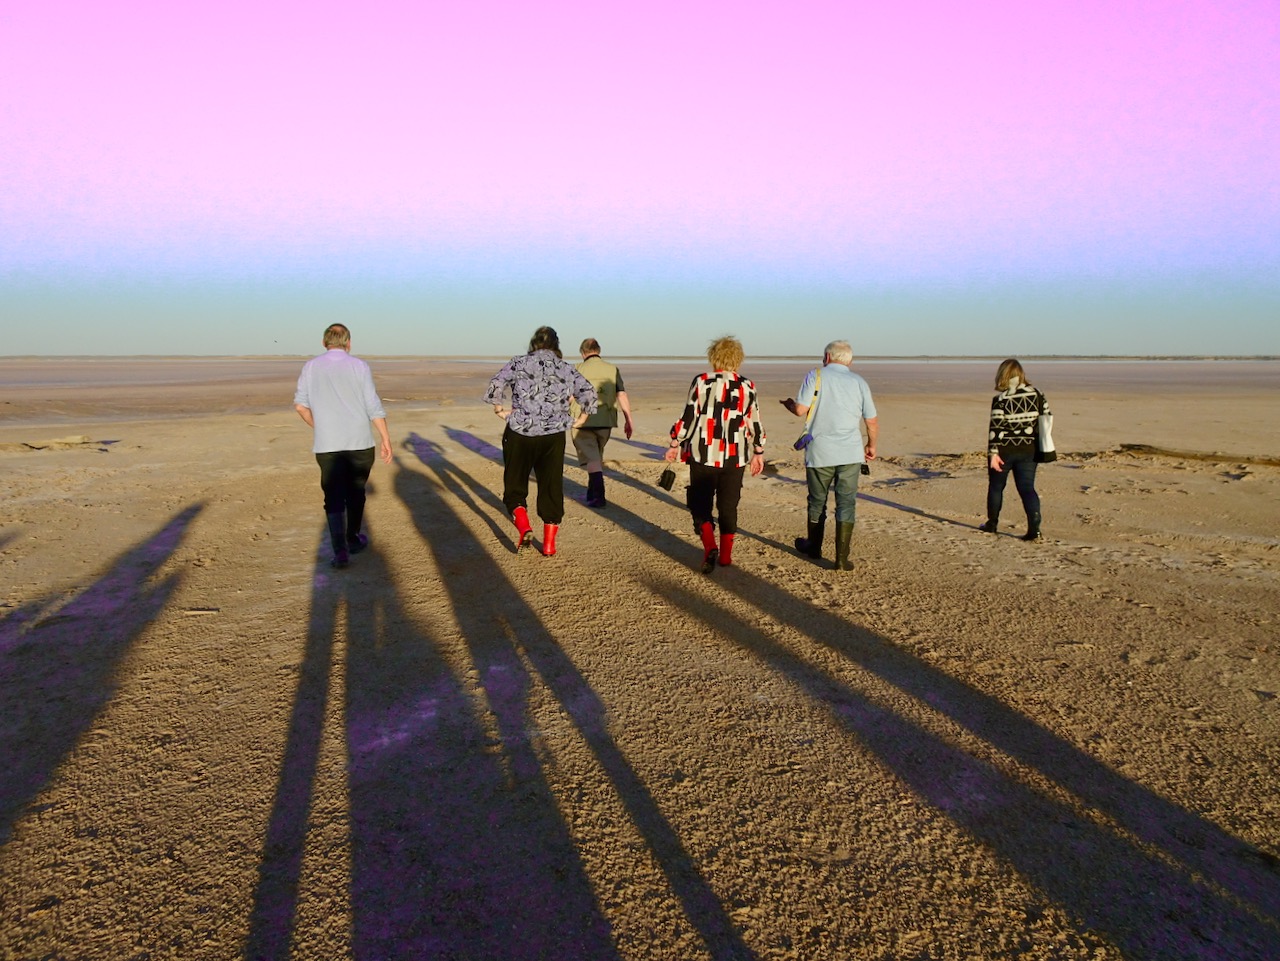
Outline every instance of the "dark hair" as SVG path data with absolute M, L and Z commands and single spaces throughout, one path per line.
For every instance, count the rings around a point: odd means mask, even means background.
M 601 350 L 598 340 L 592 337 L 588 337 L 581 342 L 579 350 L 580 354 L 599 354 Z
M 548 326 L 542 326 L 535 331 L 529 343 L 529 354 L 542 349 L 552 351 L 557 357 L 562 357 L 559 344 L 558 334 L 554 329 Z

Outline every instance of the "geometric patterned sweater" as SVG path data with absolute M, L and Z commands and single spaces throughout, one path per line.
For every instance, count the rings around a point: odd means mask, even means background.
M 671 429 L 670 436 L 680 447 L 681 462 L 693 462 L 710 467 L 746 467 L 755 453 L 763 451 L 766 437 L 761 421 L 757 393 L 754 383 L 734 371 L 718 370 L 697 375 L 692 382 L 684 410 Z
M 1041 414 L 1051 414 L 1044 394 L 1030 385 L 1020 383 L 1017 387 L 997 393 L 992 401 L 988 437 L 988 456 L 998 453 L 1002 460 L 1019 459 L 1033 459 L 1036 452 L 1036 439 L 1037 419 Z

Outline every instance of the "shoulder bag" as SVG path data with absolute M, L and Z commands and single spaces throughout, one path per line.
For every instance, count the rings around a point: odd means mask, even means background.
M 813 438 L 810 429 L 820 394 L 821 369 L 816 369 L 815 392 L 813 401 L 807 411 L 804 431 L 793 445 L 795 450 L 804 450 L 812 442 Z

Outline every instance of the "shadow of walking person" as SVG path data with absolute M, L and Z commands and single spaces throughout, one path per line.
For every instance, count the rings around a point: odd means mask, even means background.
M 511 526 L 500 527 L 493 522 L 491 513 L 480 508 L 476 501 L 480 500 L 492 505 L 500 515 L 506 515 L 506 509 L 499 497 L 450 464 L 445 472 L 466 478 L 466 484 L 457 488 L 461 497 L 476 508 L 477 513 L 504 539 L 514 545 Z M 652 540 L 653 533 L 658 530 L 651 522 L 632 512 L 611 507 L 607 516 L 616 526 L 647 540 Z M 500 465 L 502 461 L 501 451 L 479 438 L 465 431 L 452 428 L 444 428 L 448 437 L 468 450 Z M 412 433 L 405 446 L 414 453 L 423 464 L 434 467 L 437 461 L 443 464 L 448 459 L 440 445 Z M 678 500 L 655 485 L 650 487 L 624 475 L 617 475 L 612 482 L 638 490 L 673 506 L 687 509 L 684 500 Z M 573 478 L 566 477 L 563 482 L 566 497 L 581 499 L 586 488 Z M 682 553 L 688 554 L 686 550 L 670 553 L 674 560 Z M 475 495 L 467 494 L 464 490 L 469 490 Z
M 330 689 L 333 683 L 334 651 L 340 618 L 346 607 L 346 592 L 353 582 L 348 576 L 330 577 L 328 561 L 321 555 L 328 536 L 325 530 L 321 535 L 312 582 L 312 598 L 296 691 L 288 726 L 272 809 L 267 823 L 243 957 L 248 961 L 272 961 L 288 958 L 299 898 L 303 856 L 326 718 L 330 708 Z
M 537 779 L 538 760 L 526 725 L 513 732 L 504 717 L 501 742 L 495 742 L 486 713 L 525 703 L 528 680 L 518 662 L 490 663 L 483 692 L 462 678 L 454 664 L 458 642 L 451 625 L 436 630 L 406 597 L 420 593 L 420 583 L 400 584 L 374 541 L 348 572 L 330 577 L 322 560 L 315 577 L 306 651 L 264 849 L 245 959 L 289 958 L 303 892 L 303 851 L 312 825 L 324 724 L 342 684 L 350 835 L 351 955 L 359 961 L 400 958 L 607 959 L 616 957 L 608 924 L 598 909 L 572 841 L 547 787 Z
M 118 558 L 106 574 L 60 607 L 52 600 L 32 602 L 10 613 L 0 623 L 0 749 L 0 845 L 7 841 L 21 811 L 41 790 L 114 694 L 117 670 L 124 655 L 147 625 L 163 608 L 181 578 L 176 573 L 152 584 L 153 572 L 173 553 L 204 504 L 195 504 L 176 514 L 152 537 Z
M 499 465 L 503 465 L 503 453 L 501 449 L 470 432 L 448 427 L 444 427 L 445 433 L 449 440 L 459 444 L 474 453 Z M 415 433 L 414 438 L 421 440 Z
M 765 581 L 744 585 L 734 603 L 711 608 L 705 599 L 671 578 L 653 578 L 648 585 L 655 595 L 683 608 L 805 690 L 919 796 L 1011 865 L 1027 880 L 1121 948 L 1127 958 L 1256 961 L 1272 959 L 1280 925 L 1280 877 L 1249 847 L 1209 822 L 1126 779 L 1006 705 L 832 615 L 816 611 Z M 773 618 L 793 624 L 818 644 L 850 659 L 875 677 L 916 698 L 1039 773 L 1101 815 L 1082 814 L 1078 807 L 977 757 L 813 665 L 743 618 L 739 613 L 746 598 Z
M 436 480 L 405 469 L 397 473 L 397 490 L 441 568 L 447 568 L 452 552 L 465 549 L 470 560 L 468 577 L 442 580 L 496 721 L 500 738 L 517 786 L 544 805 L 556 805 L 541 773 L 543 759 L 530 747 L 530 668 L 566 712 L 652 852 L 692 926 L 697 930 L 712 958 L 725 961 L 755 957 L 646 786 L 612 738 L 604 704 L 531 607 L 490 556 L 474 543 L 474 535 L 445 502 L 446 494 L 477 510 L 474 496 L 485 497 L 485 489 L 435 451 L 425 448 L 423 461 Z M 545 859 L 550 873 L 563 873 L 557 862 L 572 855 L 550 844 L 528 856 Z M 587 953 L 562 957 L 604 957 Z
M 1280 866 L 1273 855 L 1230 835 L 1225 829 L 1126 777 L 996 698 L 865 631 L 851 630 L 848 621 L 801 598 L 770 580 L 738 567 L 735 576 L 715 582 L 742 603 L 761 610 L 769 617 L 796 630 L 914 698 L 1068 792 L 1179 867 L 1168 879 L 1204 878 L 1190 883 L 1195 891 L 1223 891 L 1199 902 L 1210 920 L 1216 910 L 1240 919 L 1245 929 L 1256 930 L 1256 923 L 1240 912 L 1233 898 L 1261 912 L 1267 923 L 1280 929 Z M 683 542 L 675 535 L 619 508 L 610 515 L 621 527 L 644 528 L 646 545 L 669 556 L 679 556 Z M 1089 874 L 1066 885 L 1079 901 L 1116 921 L 1112 906 L 1095 894 Z M 1134 865 L 1146 864 L 1146 855 L 1134 853 Z M 1193 928 L 1197 921 L 1189 916 L 1184 923 Z
M 873 503 L 909 514 L 953 526 L 973 530 L 977 529 L 979 525 L 965 521 L 960 521 L 913 507 L 860 491 L 857 496 L 859 500 Z
M 346 722 L 350 795 L 354 956 L 365 961 L 393 958 L 602 959 L 616 958 L 609 926 L 598 906 L 566 825 L 544 779 L 527 716 L 529 677 L 503 641 L 474 637 L 465 613 L 456 611 L 467 647 L 491 652 L 474 660 L 483 690 L 464 684 L 445 654 L 456 660 L 460 644 L 452 629 L 438 637 L 424 633 L 396 598 L 397 587 L 384 570 L 370 569 L 374 587 L 362 597 L 347 596 Z M 406 471 L 397 472 L 397 490 L 403 493 Z M 497 719 L 496 741 L 486 714 Z

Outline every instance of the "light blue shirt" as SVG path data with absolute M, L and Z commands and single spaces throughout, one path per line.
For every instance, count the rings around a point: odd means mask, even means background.
M 807 374 L 796 396 L 797 405 L 808 407 L 818 404 L 809 425 L 813 440 L 805 450 L 805 467 L 828 467 L 865 462 L 862 421 L 877 417 L 869 386 L 862 377 L 852 372 L 846 365 L 830 363 L 821 368 L 819 395 L 815 401 L 815 386 L 818 382 L 817 369 Z
M 382 403 L 376 392 L 370 369 L 364 361 L 339 348 L 332 348 L 305 364 L 298 381 L 294 402 L 310 409 L 314 419 L 313 453 L 364 450 L 376 446 L 370 420 L 386 416 Z

